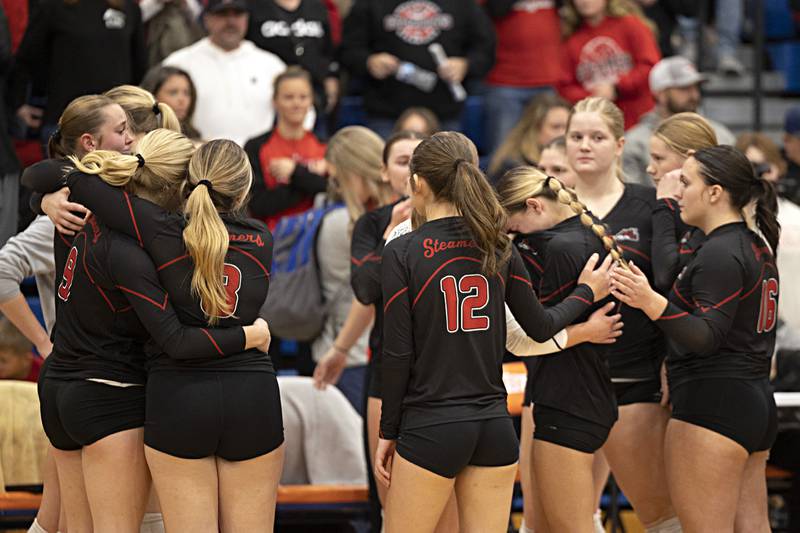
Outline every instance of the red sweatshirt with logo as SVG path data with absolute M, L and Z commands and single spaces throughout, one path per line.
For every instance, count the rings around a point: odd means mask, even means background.
M 632 15 L 620 17 L 607 17 L 595 27 L 584 22 L 566 41 L 562 49 L 562 73 L 558 88 L 559 93 L 571 102 L 575 102 L 591 95 L 590 88 L 595 84 L 610 83 L 615 86 L 617 94 L 615 102 L 624 113 L 626 130 L 635 125 L 641 116 L 650 111 L 655 104 L 650 90 L 648 78 L 650 70 L 661 58 L 657 43 L 651 30 L 638 18 Z

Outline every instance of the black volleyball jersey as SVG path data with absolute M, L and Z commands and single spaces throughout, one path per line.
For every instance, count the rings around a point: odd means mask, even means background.
M 605 345 L 582 343 L 557 353 L 536 357 L 539 364 L 530 384 L 533 404 L 548 406 L 609 427 L 617 420 L 617 407 L 608 367 Z M 540 299 L 545 306 L 552 306 L 562 302 L 574 287 L 586 262 L 593 253 L 598 253 L 601 259 L 607 254 L 600 240 L 574 216 L 556 225 L 546 232 L 550 235 L 542 276 Z M 609 301 L 608 297 L 584 311 L 573 323 L 587 321 L 592 312 Z
M 540 288 L 542 277 L 544 271 L 545 255 L 547 244 L 552 235 L 548 231 L 519 235 L 514 239 L 514 243 L 518 251 L 531 280 L 533 289 L 538 298 L 541 295 Z M 532 377 L 539 367 L 540 357 L 536 356 L 530 356 L 520 358 L 525 365 L 527 374 L 526 389 L 526 398 L 530 398 L 531 393 L 530 389 L 533 383 Z
M 199 299 L 192 294 L 191 281 L 194 265 L 184 245 L 182 233 L 186 223 L 182 215 L 169 212 L 157 205 L 107 184 L 97 177 L 74 171 L 67 175 L 67 183 L 71 191 L 71 198 L 89 208 L 110 227 L 131 237 L 145 249 L 157 267 L 159 281 L 168 292 L 180 320 L 184 324 L 199 327 L 207 327 L 207 319 Z M 222 219 L 228 230 L 229 245 L 224 268 L 224 281 L 229 303 L 234 312 L 229 316 L 220 318 L 216 326 L 221 329 L 250 324 L 256 319 L 267 295 L 272 254 L 272 237 L 266 225 L 258 221 L 223 215 Z M 256 349 L 242 351 L 223 357 L 198 358 L 182 360 L 171 358 L 156 346 L 148 344 L 149 371 L 176 369 L 186 369 L 222 371 L 259 371 L 274 372 L 270 357 Z
M 667 295 L 680 270 L 688 264 L 697 248 L 704 242 L 706 237 L 702 230 L 685 224 L 680 217 L 680 208 L 674 200 L 667 198 L 657 200 L 653 215 L 652 261 L 654 287 L 663 294 Z
M 774 258 L 767 245 L 742 222 L 724 225 L 712 231 L 691 260 L 679 275 L 669 295 L 667 307 L 657 322 L 669 340 L 667 364 L 671 388 L 694 379 L 713 377 L 749 379 L 768 378 L 771 358 L 774 349 L 779 295 L 779 278 Z
M 622 304 L 620 308 L 621 320 L 625 325 L 622 336 L 607 351 L 612 379 L 633 380 L 658 379 L 660 367 L 664 357 L 666 348 L 663 336 L 656 325 L 641 311 Z M 652 214 L 656 201 L 654 188 L 636 184 L 625 184 L 624 192 L 619 200 L 607 215 L 601 220 L 622 250 L 626 259 L 631 260 L 644 272 L 651 284 L 653 283 L 653 273 L 651 257 L 652 239 Z
M 382 436 L 390 439 L 397 438 L 401 426 L 408 429 L 444 423 L 508 416 L 505 390 L 502 379 L 502 364 L 506 334 L 504 302 L 506 302 L 525 332 L 539 342 L 544 342 L 592 306 L 593 293 L 587 285 L 579 285 L 558 306 L 545 310 L 537 299 L 519 253 L 513 246 L 511 258 L 495 276 L 486 276 L 481 269 L 481 253 L 462 217 L 449 217 L 428 222 L 415 231 L 391 241 L 383 251 L 382 284 L 384 312 Z
M 230 328 L 226 330 L 186 327 L 181 324 L 165 291 L 161 287 L 151 258 L 129 238 L 107 228 L 93 215 L 68 246 L 56 235 L 55 249 L 66 258 L 58 267 L 56 298 L 59 304 L 53 351 L 47 376 L 65 379 L 81 379 L 92 378 L 139 384 L 145 383 L 145 342 L 152 337 L 153 343 L 175 358 L 217 357 L 243 350 L 246 336 L 241 328 Z
M 381 266 L 383 250 L 385 243 L 383 236 L 391 220 L 392 210 L 399 201 L 364 214 L 357 221 L 354 227 L 351 242 L 351 284 L 355 296 L 362 305 L 375 305 L 375 314 L 373 326 L 369 336 L 370 364 L 376 369 L 380 368 L 382 339 L 383 313 L 381 286 Z

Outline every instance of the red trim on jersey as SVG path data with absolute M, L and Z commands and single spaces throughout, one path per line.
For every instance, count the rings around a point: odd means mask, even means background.
M 700 310 L 705 313 L 712 309 L 716 309 L 722 306 L 730 301 L 736 297 L 742 292 L 742 287 L 735 292 L 718 303 L 710 307 L 704 307 L 700 305 L 695 302 Z
M 173 264 L 189 257 L 189 253 L 183 255 L 169 261 L 157 267 L 157 271 L 160 271 L 172 265 Z
M 404 287 L 404 288 L 397 291 L 387 302 L 384 307 L 384 314 L 386 314 L 386 312 L 390 304 L 398 297 L 404 292 L 408 291 L 408 287 Z
M 580 301 L 589 305 L 590 305 L 593 303 L 579 296 L 575 295 L 570 295 L 564 300 L 572 299 L 576 299 Z
M 520 254 L 524 260 L 525 260 L 532 264 L 538 271 L 543 273 L 544 271 L 543 267 L 537 262 L 532 258 L 528 257 L 527 255 L 521 254 Z
M 619 247 L 623 250 L 631 252 L 644 258 L 649 262 L 651 261 L 651 258 L 646 254 L 645 253 L 628 246 L 622 245 L 623 244 L 618 244 Z
M 257 258 L 248 252 L 240 248 L 233 246 L 229 246 L 229 250 L 230 249 L 237 251 L 248 257 L 252 260 L 261 268 L 265 275 L 269 278 L 270 274 L 268 270 L 264 266 Z
M 576 283 L 576 280 L 573 280 L 560 287 L 551 293 L 547 295 L 540 297 L 540 302 L 543 303 L 548 301 L 572 285 Z
M 357 266 L 362 266 L 366 262 L 381 262 L 381 257 L 372 252 L 370 252 L 364 256 L 361 260 L 356 259 L 355 257 L 351 257 L 351 262 Z
M 673 285 L 673 290 L 683 303 L 685 303 L 688 307 L 692 308 L 696 307 L 696 306 L 689 302 L 679 291 L 677 287 L 677 280 Z
M 126 312 L 131 310 L 134 307 L 131 305 L 128 306 L 123 308 L 117 311 L 120 313 Z
M 512 273 L 511 277 L 512 279 L 516 279 L 525 283 L 533 289 L 532 284 L 532 282 L 521 276 L 518 276 Z
M 692 249 L 681 245 L 679 249 L 679 254 L 681 255 L 685 255 L 694 253 L 695 250 Z
M 412 308 L 414 307 L 432 280 L 435 275 L 440 271 L 447 265 L 455 261 L 459 260 L 463 260 L 472 261 L 477 263 L 481 263 L 481 261 L 477 259 L 471 257 L 463 256 L 457 256 L 459 257 L 452 258 L 446 261 L 441 265 L 433 272 L 425 283 L 422 287 L 414 300 L 412 304 Z
M 668 198 L 664 198 L 664 201 L 667 206 L 670 210 L 674 212 L 675 211 L 675 207 L 673 205 L 672 199 Z
M 116 312 L 115 308 L 111 302 L 102 289 L 102 288 L 95 284 L 93 284 L 94 286 L 98 291 L 106 302 L 110 309 L 114 312 Z
M 66 239 L 66 237 L 61 233 L 57 231 L 56 232 L 66 246 L 71 247 L 72 245 L 72 243 Z
M 216 342 L 210 334 L 205 328 L 201 328 L 201 331 L 203 331 L 209 339 L 221 356 L 225 355 Z
M 751 289 L 746 293 L 740 297 L 740 300 L 743 300 L 750 296 L 763 282 L 763 276 L 767 265 L 766 263 L 762 265 L 761 270 L 756 283 L 755 284 L 752 289 Z
M 505 280 L 500 272 L 499 272 L 496 274 L 500 281 L 503 286 L 504 291 L 505 289 L 506 284 Z
M 123 190 L 123 194 L 126 201 L 134 228 L 136 233 L 137 239 L 141 247 L 143 247 L 143 243 L 136 220 L 134 214 L 128 193 Z
M 168 294 L 165 294 L 163 303 L 160 304 L 154 300 L 138 292 L 132 290 L 120 285 L 116 285 L 117 288 L 123 291 L 138 297 L 152 304 L 161 310 L 164 311 L 166 308 L 168 300 Z
M 689 314 L 688 312 L 683 312 L 675 315 L 663 316 L 659 317 L 658 320 L 670 320 L 680 318 L 686 316 L 690 315 Z

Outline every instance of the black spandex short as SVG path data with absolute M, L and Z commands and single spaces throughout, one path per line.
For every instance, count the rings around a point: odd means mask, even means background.
M 276 376 L 266 372 L 223 372 L 186 370 L 182 371 L 160 371 L 149 374 L 147 388 L 147 407 L 144 439 L 147 446 L 176 457 L 191 459 L 215 456 L 232 461 L 248 460 L 268 453 L 279 447 L 284 440 L 280 396 Z
M 573 415 L 564 411 L 537 404 L 533 411 L 535 429 L 533 439 L 550 442 L 564 447 L 587 453 L 594 453 L 605 443 L 611 428 Z
M 728 378 L 706 378 L 688 381 L 670 390 L 670 397 L 673 408 L 672 418 L 708 429 L 731 439 L 742 446 L 750 453 L 769 450 L 774 442 L 777 434 L 777 410 L 772 389 L 767 379 L 759 380 L 747 380 Z
M 505 417 L 474 421 L 455 422 L 402 431 L 397 441 L 397 451 L 403 458 L 416 465 L 444 477 L 453 478 L 457 475 L 468 465 L 490 467 L 506 466 L 516 463 L 519 458 L 519 441 L 511 419 Z
M 625 382 L 613 382 L 613 384 L 618 406 L 628 405 L 638 403 L 659 403 L 662 397 L 660 380 L 649 380 L 645 381 Z
M 45 377 L 40 377 L 38 389 L 42 422 L 46 435 L 55 448 L 66 451 L 77 450 L 115 433 L 143 426 L 145 417 L 145 386 L 120 387 L 84 380 L 68 380 Z

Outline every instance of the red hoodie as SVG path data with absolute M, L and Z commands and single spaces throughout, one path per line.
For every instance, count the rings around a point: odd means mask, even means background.
M 487 79 L 488 83 L 495 85 L 521 87 L 533 87 L 557 84 L 560 72 L 558 61 L 546 58 L 558 58 L 561 44 L 560 22 L 554 0 L 518 0 L 513 5 L 510 12 L 505 16 L 493 19 L 497 37 L 496 62 Z
M 617 93 L 616 103 L 624 113 L 626 130 L 635 125 L 641 116 L 650 111 L 655 103 L 650 90 L 648 78 L 650 70 L 661 58 L 657 43 L 650 29 L 638 18 L 632 15 L 622 17 L 607 17 L 598 25 L 594 27 L 584 23 L 566 41 L 562 49 L 562 78 L 558 85 L 559 93 L 573 103 L 591 95 L 588 88 L 597 83 L 613 83 Z

